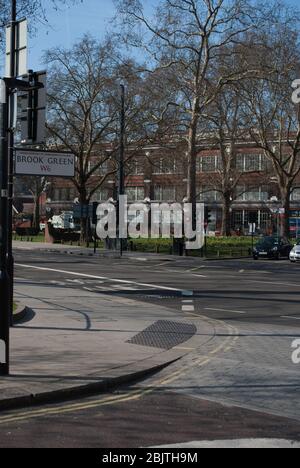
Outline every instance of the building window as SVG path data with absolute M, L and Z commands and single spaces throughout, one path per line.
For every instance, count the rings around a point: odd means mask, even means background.
M 261 155 L 253 154 L 248 154 L 250 155 L 245 155 L 245 172 L 257 172 L 261 170 Z
M 108 160 L 106 160 L 93 172 L 92 176 L 102 176 L 106 175 L 109 171 Z M 95 161 L 91 161 L 89 164 L 89 171 L 91 172 L 95 167 L 99 165 L 100 161 L 96 161 L 95 159 Z
M 144 187 L 139 187 L 135 186 L 137 187 L 126 187 L 125 192 L 128 198 L 128 202 L 130 202 L 141 201 L 145 199 L 145 191 Z
M 133 159 L 129 161 L 127 165 L 127 169 L 128 175 L 143 175 L 145 172 L 145 166 L 141 159 Z
M 233 214 L 233 226 L 235 230 L 240 228 L 243 227 L 244 223 L 244 212 L 242 211 L 234 211 Z
M 249 188 L 241 186 L 237 187 L 237 196 L 236 200 L 242 202 L 250 202 L 267 201 L 269 198 L 268 188 L 263 186 L 262 187 L 254 188 Z
M 156 201 L 167 202 L 172 202 L 176 200 L 176 190 L 174 186 L 155 186 L 154 189 L 154 198 Z
M 154 163 L 154 174 L 175 174 L 177 171 L 177 167 L 175 158 L 171 157 L 165 157 L 160 159 Z
M 264 231 L 266 231 L 270 224 L 270 220 L 271 216 L 270 212 L 265 211 L 261 211 L 259 214 L 259 228 Z
M 270 158 L 269 158 L 265 155 L 261 155 L 261 170 L 264 171 L 272 171 L 273 169 L 273 164 Z
M 202 187 L 198 188 L 198 200 L 203 203 L 214 203 L 220 201 L 221 201 L 222 196 L 220 192 L 216 190 L 209 188 Z
M 259 154 L 238 154 L 236 158 L 236 169 L 241 172 L 259 172 L 263 170 L 264 158 L 264 156 Z
M 95 202 L 98 202 L 107 201 L 109 197 L 108 189 L 99 189 L 94 193 L 93 197 L 93 201 Z
M 201 159 L 201 172 L 207 173 L 210 172 L 216 172 L 217 166 L 217 156 L 203 156 Z
M 252 189 L 245 191 L 244 196 L 244 201 L 254 202 L 259 201 L 260 201 L 260 189 L 254 188 L 256 189 Z
M 75 197 L 75 194 L 76 192 L 74 188 L 66 187 L 64 188 L 55 188 L 53 194 L 53 200 L 58 202 L 67 201 L 73 201 Z

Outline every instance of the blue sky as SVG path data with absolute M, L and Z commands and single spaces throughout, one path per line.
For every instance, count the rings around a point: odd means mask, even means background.
M 109 22 L 114 12 L 113 0 L 84 0 L 75 6 L 67 8 L 62 6 L 58 12 L 50 7 L 47 10 L 47 16 L 50 26 L 38 25 L 39 31 L 35 36 L 30 38 L 29 59 L 30 68 L 37 69 L 41 66 L 41 57 L 44 50 L 56 46 L 63 46 L 67 48 L 71 47 L 73 43 L 82 37 L 84 33 L 89 32 L 94 36 L 100 38 L 105 34 L 106 30 L 110 27 Z M 44 5 L 50 4 L 49 0 L 44 0 Z
M 103 37 L 108 29 L 112 27 L 110 20 L 114 13 L 114 4 L 113 0 L 81 0 L 83 2 L 69 8 L 62 8 L 58 11 L 48 7 L 47 14 L 50 26 L 38 25 L 38 32 L 36 36 L 29 39 L 29 67 L 36 70 L 42 68 L 41 58 L 44 50 L 56 46 L 64 46 L 68 48 L 85 33 L 88 32 L 98 38 Z M 144 0 L 144 4 L 153 5 L 159 0 Z M 292 5 L 297 5 L 299 0 L 290 0 L 288 3 Z M 50 0 L 44 0 L 44 5 L 50 5 Z

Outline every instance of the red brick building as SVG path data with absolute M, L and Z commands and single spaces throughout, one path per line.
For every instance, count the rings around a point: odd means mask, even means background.
M 154 202 L 182 202 L 186 195 L 187 179 L 186 155 L 184 149 L 175 143 L 166 148 L 158 145 L 147 146 L 129 161 L 126 166 L 126 192 L 130 202 L 143 200 L 148 197 Z M 236 145 L 237 155 L 235 159 L 236 171 L 240 171 L 240 178 L 232 204 L 231 219 L 232 232 L 249 234 L 249 215 L 251 211 L 257 213 L 258 224 L 257 228 L 258 232 L 267 233 L 272 231 L 274 220 L 270 210 L 269 200 L 275 196 L 280 197 L 276 180 L 272 171 L 272 164 L 252 142 L 242 141 Z M 208 230 L 217 233 L 221 232 L 223 202 L 222 195 L 213 185 L 213 181 L 220 175 L 220 152 L 217 148 L 213 148 L 210 141 L 203 140 L 199 146 L 199 153 L 197 159 L 197 183 L 198 199 L 211 208 L 212 220 Z M 47 206 L 52 208 L 55 213 L 72 210 L 74 202 L 78 196 L 72 183 L 63 179 L 53 179 L 48 189 L 47 198 Z M 116 196 L 116 176 L 112 175 L 107 178 L 102 186 L 94 194 L 91 201 L 105 201 Z M 295 185 L 291 202 L 291 220 L 292 230 L 296 230 L 300 238 L 300 178 L 299 183 Z M 108 163 L 97 170 L 91 178 L 90 187 L 95 187 L 105 172 L 110 172 L 112 166 Z

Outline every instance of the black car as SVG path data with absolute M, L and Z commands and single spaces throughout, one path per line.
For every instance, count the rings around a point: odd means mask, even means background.
M 256 261 L 260 258 L 264 258 L 280 260 L 278 259 L 282 258 L 289 258 L 289 255 L 293 247 L 287 239 L 282 237 L 265 237 L 260 240 L 253 250 L 253 257 Z

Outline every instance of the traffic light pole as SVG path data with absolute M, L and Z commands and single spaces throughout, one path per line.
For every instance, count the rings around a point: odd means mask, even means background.
M 10 304 L 11 302 L 10 295 L 11 290 L 10 285 L 10 279 L 8 271 L 8 259 L 7 254 L 8 250 L 9 236 L 8 229 L 9 225 L 8 194 L 9 189 L 8 180 L 8 172 L 9 168 L 8 161 L 8 106 L 9 96 L 8 89 L 5 82 L 1 80 L 0 124 L 0 182 L 1 186 L 0 211 L 0 266 L 1 270 L 0 277 L 0 295 L 1 299 L 0 316 L 0 375 L 9 375 L 9 350 Z
M 14 162 L 14 127 L 15 95 L 15 91 L 11 89 L 9 93 L 9 147 L 8 151 L 9 155 L 8 182 L 8 252 L 7 250 L 8 273 L 10 280 L 10 324 L 13 325 L 13 294 L 14 272 L 14 261 L 12 245 L 12 235 L 13 213 L 13 192 Z M 15 79 L 16 73 L 16 58 L 15 54 L 16 38 L 16 17 L 17 15 L 16 0 L 12 0 L 11 7 L 11 39 L 10 62 L 10 77 Z
M 119 173 L 118 208 L 118 230 L 119 236 L 120 254 L 121 258 L 123 254 L 123 245 L 124 239 L 119 235 L 121 234 L 120 229 L 120 196 L 124 195 L 125 190 L 124 183 L 124 160 L 125 144 L 124 140 L 125 136 L 125 89 L 124 85 L 120 85 L 121 91 L 121 100 L 120 123 L 120 140 L 119 163 Z

